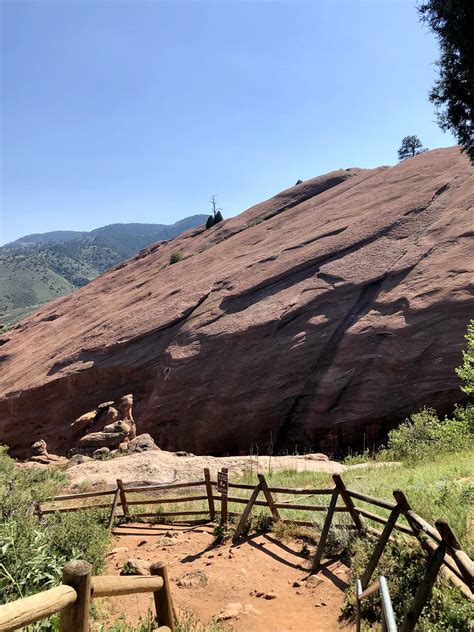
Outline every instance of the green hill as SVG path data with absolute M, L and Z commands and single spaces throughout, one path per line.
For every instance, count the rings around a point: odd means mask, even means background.
M 157 241 L 171 239 L 188 229 L 206 222 L 207 215 L 195 215 L 179 221 L 172 225 L 154 224 L 115 224 L 99 228 L 89 232 L 59 231 L 25 236 L 0 248 L 0 327 L 7 327 L 24 317 L 42 304 L 49 301 L 68 294 L 87 283 L 106 270 L 135 254 L 145 247 Z

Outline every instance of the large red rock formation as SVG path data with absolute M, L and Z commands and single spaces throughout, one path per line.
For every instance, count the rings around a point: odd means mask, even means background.
M 390 426 L 425 404 L 447 411 L 461 396 L 454 368 L 460 364 L 465 331 L 474 303 L 469 290 L 473 277 L 472 249 L 474 174 L 466 158 L 455 148 L 427 152 L 392 167 L 338 171 L 301 183 L 209 230 L 193 229 L 171 242 L 157 244 L 70 295 L 46 305 L 1 339 L 0 440 L 11 446 L 14 453 L 21 454 L 34 441 L 44 437 L 55 452 L 71 446 L 70 422 L 99 403 L 133 391 L 136 399 L 135 416 L 139 433 L 149 432 L 162 448 L 187 450 L 197 453 L 235 453 L 258 449 L 290 450 L 308 448 L 327 451 L 373 442 Z M 170 254 L 180 250 L 186 259 L 170 266 Z

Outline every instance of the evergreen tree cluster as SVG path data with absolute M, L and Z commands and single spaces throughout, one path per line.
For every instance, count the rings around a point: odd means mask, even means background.
M 217 224 L 223 221 L 222 209 L 217 207 L 216 195 L 213 195 L 210 201 L 211 205 L 211 214 L 208 218 L 206 224 L 206 230 Z
M 427 0 L 419 8 L 421 18 L 437 36 L 440 44 L 440 58 L 437 64 L 439 69 L 439 77 L 430 93 L 430 100 L 435 106 L 440 127 L 445 131 L 449 130 L 453 132 L 462 148 L 474 164 L 474 0 Z

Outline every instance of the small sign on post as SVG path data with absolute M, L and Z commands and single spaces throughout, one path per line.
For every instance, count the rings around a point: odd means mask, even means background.
M 228 503 L 228 469 L 223 467 L 221 471 L 217 473 L 217 489 L 221 496 L 221 525 L 227 525 L 228 517 L 228 511 L 227 507 Z
M 228 472 L 226 468 L 223 468 L 223 470 L 217 473 L 217 489 L 218 493 L 224 494 L 228 495 Z

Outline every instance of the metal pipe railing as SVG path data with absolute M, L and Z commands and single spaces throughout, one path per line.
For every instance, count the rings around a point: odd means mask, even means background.
M 360 632 L 361 628 L 361 600 L 377 591 L 380 591 L 382 609 L 381 618 L 383 632 L 397 632 L 397 627 L 394 614 L 389 589 L 385 576 L 380 576 L 373 584 L 364 590 L 362 590 L 362 584 L 360 579 L 357 580 L 356 587 L 356 631 Z

